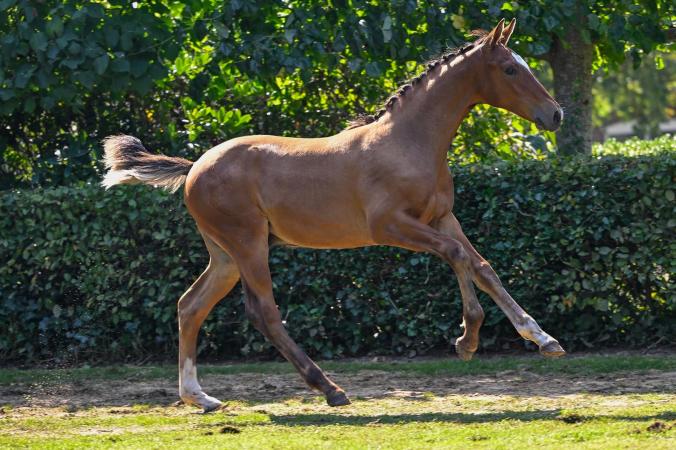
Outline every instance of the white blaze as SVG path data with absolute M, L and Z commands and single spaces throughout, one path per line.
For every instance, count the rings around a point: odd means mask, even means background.
M 512 51 L 512 54 L 517 63 L 523 67 L 530 71 L 530 69 L 528 65 L 524 59 L 519 55 L 515 52 Z

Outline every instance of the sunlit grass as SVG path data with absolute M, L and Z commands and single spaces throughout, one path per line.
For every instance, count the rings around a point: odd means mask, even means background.
M 309 449 L 328 448 L 459 448 L 513 449 L 524 448 L 578 449 L 643 448 L 654 450 L 676 448 L 676 397 L 673 386 L 665 386 L 664 392 L 640 393 L 580 393 L 564 395 L 446 394 L 423 392 L 416 397 L 353 398 L 353 405 L 341 408 L 329 408 L 321 398 L 282 397 L 265 402 L 236 399 L 229 401 L 225 410 L 207 415 L 197 414 L 195 409 L 187 406 L 167 407 L 141 403 L 125 406 L 75 407 L 14 407 L 0 403 L 0 448 L 51 448 L 56 449 L 107 448 L 305 448 Z M 496 373 L 508 370 L 527 370 L 533 373 L 555 372 L 561 376 L 574 376 L 577 382 L 586 375 L 646 371 L 670 371 L 676 369 L 676 358 L 671 357 L 615 356 L 590 356 L 553 361 L 530 358 L 493 358 L 468 364 L 452 360 L 438 360 L 403 362 L 327 362 L 322 365 L 329 370 L 344 373 L 375 369 L 422 378 L 440 376 L 467 376 Z M 174 366 L 131 367 L 121 366 L 60 370 L 1 370 L 2 383 L 30 382 L 71 383 L 75 380 L 143 380 L 176 377 Z M 262 363 L 203 366 L 203 372 L 214 374 L 263 373 L 284 373 L 293 370 L 284 363 Z
M 231 404 L 226 411 L 205 415 L 196 414 L 189 407 L 169 408 L 156 407 L 137 412 L 132 408 L 91 408 L 70 413 L 57 408 L 44 410 L 41 414 L 24 416 L 21 408 L 7 412 L 0 422 L 0 446 L 10 448 L 25 446 L 37 448 L 155 448 L 159 447 L 190 448 L 491 448 L 501 449 L 526 448 L 639 448 L 663 449 L 673 448 L 676 431 L 674 427 L 676 399 L 668 394 L 634 394 L 625 396 L 577 395 L 560 398 L 536 397 L 484 396 L 478 399 L 455 395 L 415 400 L 398 398 L 355 401 L 349 408 L 333 409 L 321 404 L 279 402 L 274 404 Z

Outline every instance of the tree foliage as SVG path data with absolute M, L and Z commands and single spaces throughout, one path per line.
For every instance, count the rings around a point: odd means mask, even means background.
M 142 3 L 132 10 L 126 2 L 115 1 L 104 3 L 87 1 L 45 2 L 3 0 L 0 4 L 0 158 L 4 187 L 32 176 L 34 184 L 86 178 L 92 171 L 91 145 L 105 134 L 117 131 L 122 124 L 134 122 L 143 125 L 144 96 L 150 95 L 155 88 L 155 81 L 164 77 L 167 72 L 165 61 L 171 57 L 171 47 L 163 45 L 175 37 L 164 16 L 166 8 L 159 3 Z
M 614 69 L 629 56 L 637 63 L 656 48 L 667 43 L 668 39 L 667 32 L 673 24 L 675 13 L 672 2 L 655 0 L 650 1 L 624 0 L 599 0 L 580 2 L 574 0 L 552 1 L 496 1 L 487 0 L 480 2 L 465 2 L 449 9 L 459 17 L 459 25 L 466 27 L 492 27 L 496 16 L 513 17 L 517 19 L 519 32 L 511 46 L 529 56 L 546 60 L 551 57 L 551 52 L 556 38 L 564 38 L 568 30 L 573 30 L 581 35 L 584 41 L 594 44 L 596 48 L 594 63 L 595 68 L 606 65 Z
M 668 52 L 655 52 L 655 64 L 642 64 L 636 67 L 631 60 L 625 61 L 615 72 L 609 73 L 602 71 L 595 77 L 594 92 L 594 126 L 599 127 L 620 121 L 630 121 L 635 120 L 634 131 L 637 135 L 647 139 L 659 135 L 659 124 L 676 116 L 676 55 Z
M 674 18 L 668 2 L 603 1 L 587 2 L 504 2 L 498 1 L 464 2 L 399 0 L 391 2 L 356 0 L 308 1 L 199 0 L 185 1 L 113 1 L 75 0 L 57 1 L 1 0 L 0 11 L 0 188 L 66 184 L 92 179 L 97 173 L 101 137 L 120 132 L 142 136 L 149 147 L 172 154 L 196 158 L 212 145 L 238 135 L 256 133 L 311 136 L 327 135 L 341 130 L 346 119 L 362 112 L 371 112 L 402 81 L 421 70 L 421 62 L 463 42 L 471 28 L 492 27 L 500 17 L 516 17 L 520 24 L 511 45 L 526 56 L 548 59 L 556 40 L 563 38 L 566 30 L 576 29 L 596 47 L 594 67 L 615 68 L 628 53 L 636 61 L 665 40 L 662 30 Z M 513 157 L 520 148 L 528 155 L 541 155 L 552 149 L 552 135 L 539 135 L 532 124 L 488 108 L 476 108 L 462 128 L 450 156 L 471 161 Z M 583 24 L 575 18 L 581 10 Z
M 316 136 L 338 132 L 349 117 L 373 108 L 402 81 L 420 69 L 422 61 L 464 41 L 464 31 L 454 27 L 445 2 L 392 2 L 340 1 L 321 3 L 307 1 L 273 2 L 238 1 L 137 2 L 70 0 L 64 2 L 17 0 L 3 0 L 0 4 L 0 143 L 0 187 L 66 184 L 95 177 L 101 137 L 119 132 L 141 135 L 151 148 L 185 156 L 196 156 L 215 143 L 241 134 L 264 133 Z M 477 111 L 462 132 L 465 142 L 481 157 L 495 154 L 494 145 L 504 157 L 522 134 L 494 125 L 496 112 Z M 543 141 L 536 139 L 529 152 L 547 151 Z M 536 130 L 513 118 L 528 135 Z
M 518 22 L 519 32 L 511 46 L 526 55 L 548 61 L 554 72 L 554 83 L 556 97 L 566 110 L 567 119 L 558 133 L 559 148 L 563 153 L 590 152 L 592 133 L 592 72 L 601 68 L 615 70 L 628 56 L 636 66 L 644 59 L 654 59 L 654 49 L 665 49 L 668 41 L 668 33 L 676 18 L 673 1 L 599 0 L 584 2 L 572 0 L 542 2 L 538 0 L 516 2 L 488 1 L 462 3 L 450 8 L 459 26 L 492 28 L 495 15 L 503 15 L 516 18 Z

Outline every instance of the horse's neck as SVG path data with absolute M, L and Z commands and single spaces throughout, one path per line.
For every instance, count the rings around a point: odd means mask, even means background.
M 447 152 L 459 126 L 471 108 L 478 100 L 475 80 L 478 75 L 472 62 L 467 56 L 461 55 L 450 63 L 443 64 L 437 68 L 421 83 L 397 101 L 393 108 L 384 117 L 393 135 L 399 137 L 405 137 L 404 142 L 416 142 L 415 146 L 411 147 L 410 151 L 416 152 L 418 157 L 430 156 L 436 160 L 445 162 Z

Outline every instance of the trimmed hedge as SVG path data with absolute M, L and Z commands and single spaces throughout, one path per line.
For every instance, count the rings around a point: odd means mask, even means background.
M 658 140 L 661 150 L 633 157 L 615 155 L 567 160 L 525 161 L 455 168 L 456 213 L 469 237 L 492 264 L 515 299 L 568 349 L 602 346 L 638 346 L 673 341 L 676 334 L 676 260 L 674 183 L 676 166 L 673 138 Z M 146 187 L 119 187 L 107 192 L 94 184 L 86 187 L 4 192 L 0 197 L 0 357 L 4 361 L 66 360 L 114 360 L 175 357 L 177 341 L 175 302 L 207 264 L 206 252 L 180 197 Z M 449 346 L 452 338 L 460 334 L 461 306 L 458 285 L 450 269 L 433 257 L 391 248 L 332 251 L 275 249 L 271 256 L 275 294 L 290 333 L 309 353 L 325 358 L 373 353 L 412 354 Z M 211 313 L 200 341 L 203 353 L 216 358 L 271 352 L 270 347 L 245 319 L 241 292 L 239 286 Z M 480 294 L 487 316 L 482 332 L 482 346 L 491 350 L 525 346 L 503 314 L 487 296 Z

